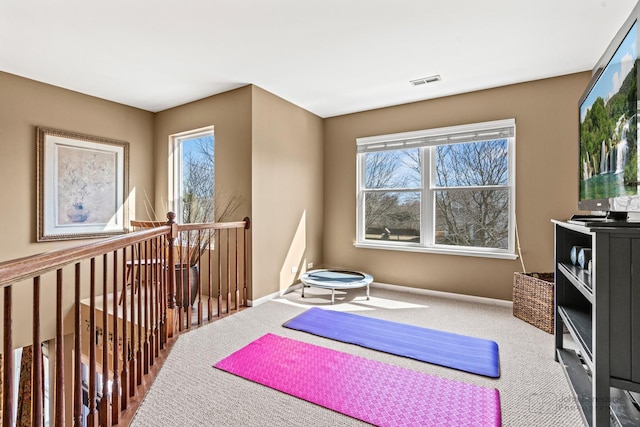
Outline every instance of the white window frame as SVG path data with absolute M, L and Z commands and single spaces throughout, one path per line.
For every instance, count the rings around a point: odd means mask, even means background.
M 181 192 L 183 186 L 182 161 L 182 143 L 183 141 L 209 135 L 214 136 L 214 127 L 213 125 L 169 135 L 168 177 L 168 209 L 176 214 L 176 221 L 183 224 L 183 217 L 182 219 L 183 210 Z
M 506 119 L 486 122 L 400 133 L 357 138 L 356 183 L 356 238 L 355 247 L 362 248 L 447 254 L 507 259 L 516 259 L 515 230 L 515 175 L 515 150 L 516 132 L 515 119 Z M 436 146 L 468 142 L 479 142 L 493 139 L 507 139 L 508 155 L 508 185 L 477 187 L 482 189 L 505 188 L 509 190 L 509 214 L 508 247 L 504 249 L 435 244 L 434 237 L 435 207 L 434 200 L 436 191 L 445 190 L 449 187 L 435 187 L 435 160 L 433 154 Z M 364 199 L 365 193 L 372 190 L 365 191 L 365 153 L 415 147 L 420 147 L 422 157 L 421 188 L 383 189 L 375 189 L 378 191 L 421 192 L 420 231 L 420 242 L 401 242 L 390 240 L 367 240 L 365 236 Z M 467 191 L 475 187 L 461 187 Z

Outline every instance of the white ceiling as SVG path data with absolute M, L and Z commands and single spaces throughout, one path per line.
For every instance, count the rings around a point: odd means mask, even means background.
M 75 0 L 0 0 L 0 70 L 101 98 L 155 112 L 248 84 L 256 85 L 322 117 L 326 117 L 572 73 L 591 69 L 634 7 L 636 0 L 199 0 L 121 0 L 99 1 Z M 439 73 L 443 80 L 414 88 L 408 81 Z

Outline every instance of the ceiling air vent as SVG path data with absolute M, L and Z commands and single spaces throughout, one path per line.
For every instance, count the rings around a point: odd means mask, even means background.
M 441 79 L 440 75 L 435 75 L 427 77 L 413 80 L 409 82 L 414 86 L 419 86 L 424 85 L 428 83 L 432 83 L 438 81 L 442 80 Z

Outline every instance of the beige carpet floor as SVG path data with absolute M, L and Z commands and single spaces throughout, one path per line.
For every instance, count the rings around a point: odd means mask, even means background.
M 306 298 L 301 298 L 299 289 L 280 298 L 246 310 L 181 336 L 131 423 L 133 427 L 218 426 L 357 426 L 365 423 L 216 369 L 212 367 L 216 362 L 268 332 L 418 371 L 482 386 L 497 388 L 501 395 L 503 426 L 535 426 L 574 427 L 584 425 L 560 365 L 554 361 L 554 345 L 552 336 L 514 317 L 511 308 L 422 295 L 372 287 L 371 300 L 367 301 L 362 290 L 336 293 L 336 305 L 330 306 L 328 290 L 310 288 L 305 291 Z M 330 340 L 281 327 L 284 322 L 313 306 L 317 306 L 494 340 L 499 344 L 501 375 L 499 379 L 492 379 Z

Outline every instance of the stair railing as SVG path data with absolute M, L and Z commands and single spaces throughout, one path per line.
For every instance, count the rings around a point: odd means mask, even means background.
M 104 427 L 128 424 L 179 334 L 237 311 L 247 306 L 247 290 L 250 286 L 250 251 L 249 218 L 237 222 L 194 224 L 175 224 L 175 214 L 169 212 L 167 225 L 134 232 L 92 243 L 0 263 L 0 284 L 3 310 L 2 383 L 2 427 L 12 427 L 16 424 L 14 409 L 15 364 L 13 358 L 14 349 L 32 345 L 31 382 L 31 426 L 42 426 L 49 406 L 45 407 L 44 397 L 42 345 L 48 345 L 48 357 L 53 359 L 53 371 L 48 385 L 52 402 L 51 426 L 61 427 L 66 425 Z M 183 258 L 189 253 L 194 254 L 193 260 L 198 267 L 198 274 L 182 276 L 186 265 L 193 266 Z

